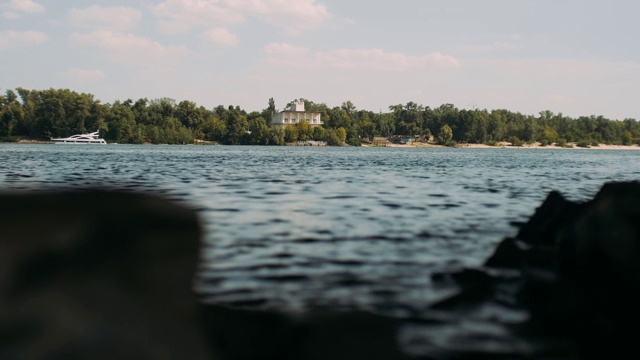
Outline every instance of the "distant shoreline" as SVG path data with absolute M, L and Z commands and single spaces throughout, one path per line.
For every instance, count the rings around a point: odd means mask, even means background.
M 510 149 L 552 149 L 563 150 L 568 149 L 591 150 L 640 150 L 640 145 L 614 145 L 600 144 L 596 146 L 584 147 L 579 147 L 574 143 L 569 143 L 564 147 L 553 145 L 542 146 L 540 143 L 525 144 L 521 146 L 512 146 L 511 143 L 506 142 L 502 142 L 495 146 L 483 144 L 458 144 L 455 148 L 484 149 L 497 149 L 501 148 Z M 430 143 L 418 142 L 414 142 L 410 144 L 396 144 L 390 143 L 385 145 L 387 147 L 398 148 L 446 148 L 446 146 Z M 45 140 L 39 140 L 21 139 L 16 142 L 4 142 L 6 143 L 29 144 L 54 144 Z M 367 144 L 363 144 L 362 147 L 385 147 L 385 146 L 374 146 Z M 192 146 L 197 144 L 188 144 Z

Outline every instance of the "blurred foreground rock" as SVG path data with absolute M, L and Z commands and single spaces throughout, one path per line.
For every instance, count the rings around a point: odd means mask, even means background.
M 396 335 L 399 320 L 362 311 L 343 312 L 333 311 L 314 311 L 304 314 L 295 315 L 290 313 L 233 308 L 220 305 L 209 305 L 204 308 L 203 317 L 206 321 L 207 334 L 216 355 L 220 355 L 220 359 L 235 360 L 267 360 L 271 359 L 286 360 L 350 360 L 354 359 L 393 360 L 409 359 L 399 351 Z
M 157 197 L 112 191 L 67 191 L 0 196 L 0 359 L 205 359 L 210 357 L 198 321 L 196 299 L 191 290 L 197 263 L 201 236 L 199 222 L 194 211 Z
M 435 283 L 454 282 L 460 290 L 457 294 L 432 307 L 454 313 L 471 303 L 492 303 L 528 312 L 528 320 L 510 328 L 531 345 L 521 356 L 535 358 L 636 358 L 640 356 L 640 350 L 637 346 L 637 328 L 640 323 L 640 182 L 606 183 L 593 200 L 582 203 L 569 202 L 556 192 L 552 192 L 527 223 L 522 225 L 516 237 L 503 240 L 483 267 L 446 274 L 437 274 L 433 276 Z

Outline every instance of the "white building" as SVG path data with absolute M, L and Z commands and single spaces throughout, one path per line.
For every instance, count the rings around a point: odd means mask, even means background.
M 282 111 L 272 116 L 271 123 L 272 125 L 283 126 L 299 123 L 301 120 L 305 120 L 309 124 L 313 126 L 319 126 L 323 124 L 321 120 L 321 112 L 305 111 L 305 102 L 296 100 Z

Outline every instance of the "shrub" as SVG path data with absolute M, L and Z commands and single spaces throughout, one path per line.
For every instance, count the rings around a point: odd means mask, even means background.
M 13 143 L 18 142 L 18 137 L 14 136 L 3 136 L 1 137 L 0 138 L 0 142 Z
M 524 145 L 524 142 L 515 136 L 512 136 L 509 140 L 512 146 L 520 147 Z
M 325 140 L 329 146 L 337 146 L 342 145 L 342 141 L 333 129 L 327 129 L 325 133 Z
M 347 142 L 347 144 L 354 146 L 361 146 L 362 144 L 362 143 L 361 139 L 357 138 L 348 138 L 346 142 Z
M 446 124 L 441 127 L 441 128 L 439 132 L 437 142 L 442 145 L 449 146 L 446 144 L 452 141 L 453 133 L 452 129 L 447 125 Z

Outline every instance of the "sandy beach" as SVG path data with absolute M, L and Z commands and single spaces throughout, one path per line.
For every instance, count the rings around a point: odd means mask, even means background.
M 492 146 L 484 144 L 458 144 L 456 148 L 475 148 L 473 149 L 486 148 L 488 149 L 493 148 L 516 149 L 557 149 L 561 150 L 568 149 L 573 149 L 588 150 L 592 149 L 599 150 L 640 150 L 640 146 L 636 145 L 622 146 L 624 145 L 612 145 L 600 144 L 597 146 L 591 146 L 587 148 L 583 147 L 579 147 L 574 143 L 570 143 L 565 147 L 555 145 L 541 146 L 540 143 L 526 144 L 519 146 L 512 146 L 511 143 L 503 142 L 495 146 Z M 431 143 L 415 142 L 410 144 L 392 144 L 390 143 L 385 146 L 389 147 L 408 148 L 427 147 L 431 147 L 435 148 L 444 146 Z

